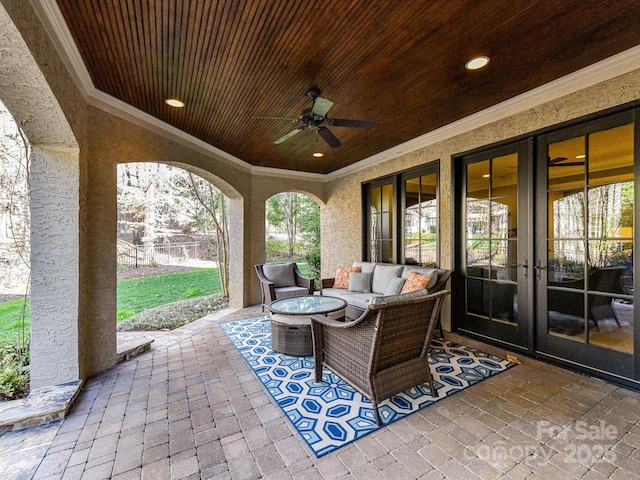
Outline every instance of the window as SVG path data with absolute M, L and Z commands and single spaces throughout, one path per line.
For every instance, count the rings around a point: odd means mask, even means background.
M 439 161 L 426 166 L 399 173 L 391 177 L 387 177 L 363 184 L 363 204 L 367 207 L 363 210 L 364 226 L 364 239 L 363 258 L 369 261 L 411 264 L 425 266 L 438 266 L 438 211 Z

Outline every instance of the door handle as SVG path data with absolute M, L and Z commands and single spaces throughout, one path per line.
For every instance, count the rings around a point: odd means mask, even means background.
M 523 274 L 523 278 L 527 279 L 528 277 L 528 264 L 527 259 L 524 259 L 523 263 L 521 264 L 516 264 L 515 267 L 522 267 Z
M 541 263 L 539 259 L 534 267 L 534 268 L 536 271 L 536 279 L 539 280 L 541 279 L 541 271 L 546 269 L 546 267 L 545 266 L 541 266 Z

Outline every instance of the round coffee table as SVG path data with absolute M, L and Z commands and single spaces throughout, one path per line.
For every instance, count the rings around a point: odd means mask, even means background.
M 310 315 L 322 314 L 336 319 L 344 318 L 344 311 L 347 304 L 344 300 L 335 297 L 314 295 L 285 298 L 274 302 L 270 305 L 271 315 L 271 333 L 273 350 L 284 354 L 296 356 L 309 356 L 313 354 L 313 345 Z

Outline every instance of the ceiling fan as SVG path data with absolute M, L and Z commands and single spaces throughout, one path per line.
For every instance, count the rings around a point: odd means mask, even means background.
M 548 166 L 551 167 L 575 166 L 581 166 L 586 163 L 583 161 L 579 161 L 565 162 L 570 159 L 566 157 L 557 157 L 552 159 L 548 156 Z
M 370 129 L 374 129 L 377 123 L 367 120 L 361 120 L 330 118 L 327 116 L 328 112 L 334 104 L 332 101 L 320 97 L 320 89 L 313 88 L 307 92 L 307 96 L 311 99 L 313 103 L 311 108 L 304 109 L 299 118 L 285 117 L 261 116 L 256 116 L 253 118 L 276 120 L 287 120 L 299 124 L 296 128 L 276 140 L 273 144 L 281 144 L 294 136 L 308 128 L 316 131 L 321 138 L 332 148 L 340 147 L 341 143 L 339 140 L 325 125 L 338 127 L 344 127 Z

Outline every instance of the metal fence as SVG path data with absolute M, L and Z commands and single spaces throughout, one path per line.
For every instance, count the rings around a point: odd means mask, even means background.
M 146 266 L 161 265 L 174 265 L 187 264 L 193 261 L 205 260 L 216 261 L 208 256 L 207 241 L 196 242 L 166 243 L 156 245 L 152 244 L 141 246 L 118 240 L 118 266 L 121 268 L 134 268 Z

